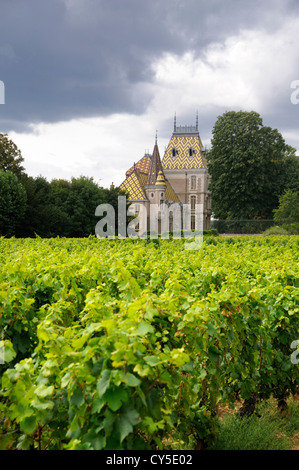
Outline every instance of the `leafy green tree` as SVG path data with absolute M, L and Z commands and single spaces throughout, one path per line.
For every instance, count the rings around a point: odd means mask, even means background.
M 52 206 L 56 208 L 56 212 L 53 216 L 52 221 L 52 233 L 55 232 L 58 236 L 77 237 L 87 236 L 94 231 L 95 221 L 96 220 L 94 214 L 96 205 L 102 200 L 102 196 L 100 188 L 89 178 L 83 177 L 79 178 L 74 178 L 70 181 L 60 179 L 51 181 L 51 189 L 50 202 Z
M 299 192 L 299 156 L 296 154 L 297 150 L 293 147 L 287 144 L 286 149 L 284 156 L 283 173 L 281 183 L 282 183 L 282 187 L 284 191 L 290 190 L 294 192 Z
M 210 186 L 212 194 L 212 209 L 215 217 L 222 219 L 235 219 L 272 218 L 273 209 L 278 206 L 278 198 L 282 191 L 282 177 L 284 169 L 284 154 L 286 150 L 286 144 L 278 130 L 263 125 L 262 119 L 259 114 L 253 111 L 249 112 L 239 111 L 228 111 L 218 118 L 213 129 L 212 147 L 207 153 L 209 172 L 211 176 Z
M 53 208 L 58 208 L 55 215 L 59 220 L 52 224 L 51 232 L 61 236 L 72 237 L 83 237 L 95 234 L 95 229 L 98 219 L 95 215 L 95 210 L 97 206 L 104 203 L 108 203 L 112 205 L 117 213 L 117 197 L 123 193 L 117 188 L 113 188 L 109 189 L 100 187 L 92 178 L 82 176 L 79 178 L 72 178 L 70 182 L 63 179 L 51 181 L 51 190 L 49 202 Z
M 18 180 L 17 176 L 10 171 L 6 171 L 0 170 L 0 235 L 5 236 L 15 236 L 17 227 L 22 223 L 26 208 L 26 192 L 23 186 Z
M 19 178 L 24 172 L 24 167 L 21 165 L 24 160 L 21 154 L 21 152 L 13 141 L 9 139 L 7 135 L 0 133 L 0 169 L 6 171 L 10 171 L 15 174 Z
M 26 191 L 27 197 L 26 211 L 23 224 L 19 231 L 19 236 L 26 237 L 33 237 L 37 235 L 41 237 L 49 237 L 53 235 L 52 230 L 53 226 L 61 224 L 61 218 L 59 218 L 59 209 L 50 203 L 51 184 L 44 177 L 40 176 L 35 178 L 25 174 L 22 175 L 20 180 Z
M 42 176 L 34 178 L 25 174 L 21 176 L 21 181 L 26 190 L 27 196 L 27 202 L 25 215 L 23 224 L 19 227 L 18 236 L 27 237 L 33 237 L 37 235 L 41 237 L 53 237 L 57 236 L 66 237 L 83 237 L 95 233 L 95 227 L 98 219 L 95 215 L 95 210 L 97 206 L 103 203 L 110 203 L 114 208 L 116 216 L 116 227 L 117 225 L 117 216 L 118 196 L 126 193 L 114 187 L 109 188 L 102 188 L 91 179 L 83 176 L 79 178 L 72 178 L 71 181 L 60 179 L 56 179 L 49 182 Z
M 295 222 L 299 223 L 299 193 L 288 190 L 279 199 L 279 204 L 278 208 L 274 210 L 274 222 L 278 222 L 282 221 L 286 223 L 295 223 Z

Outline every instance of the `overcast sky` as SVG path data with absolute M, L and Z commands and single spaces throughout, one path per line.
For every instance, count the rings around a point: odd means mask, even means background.
M 299 79 L 299 2 L 295 0 L 65 0 L 0 0 L 0 79 L 5 85 L 5 103 L 0 105 L 0 132 L 5 133 L 18 145 L 25 160 L 24 165 L 28 174 L 32 176 L 44 175 L 47 179 L 92 176 L 95 181 L 106 187 L 113 181 L 117 186 L 124 180 L 126 170 L 148 150 L 152 153 L 157 129 L 161 158 L 173 131 L 173 119 L 176 112 L 178 125 L 194 125 L 197 110 L 199 115 L 199 130 L 204 145 L 210 147 L 211 132 L 218 116 L 229 110 L 257 111 L 263 119 L 264 124 L 279 129 L 288 144 L 299 150 L 299 104 L 291 103 L 291 94 L 299 99 L 299 80 L 297 94 L 291 83 Z

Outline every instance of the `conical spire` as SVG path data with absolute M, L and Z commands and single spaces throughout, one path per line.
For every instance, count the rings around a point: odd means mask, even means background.
M 148 175 L 147 181 L 146 185 L 155 185 L 157 178 L 159 172 L 162 171 L 163 174 L 163 171 L 160 156 L 157 142 L 157 138 L 156 136 L 155 143 L 155 144 L 151 161 L 150 169 Z

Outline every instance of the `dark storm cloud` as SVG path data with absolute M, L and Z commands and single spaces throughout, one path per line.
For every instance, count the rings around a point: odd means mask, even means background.
M 1 114 L 6 120 L 27 121 L 56 121 L 79 116 L 91 116 L 97 114 L 108 114 L 115 111 L 125 111 L 142 112 L 142 104 L 136 103 L 130 92 L 132 84 L 144 80 L 148 81 L 150 60 L 164 48 L 171 49 L 170 37 L 159 16 L 159 11 L 152 6 L 137 2 L 116 1 L 108 2 L 90 1 L 80 2 L 72 1 L 68 9 L 62 0 L 41 1 L 37 0 L 19 1 L 15 0 L 1 5 L 0 32 L 0 52 L 1 78 L 6 86 L 6 105 Z
M 241 29 L 252 28 L 275 29 L 286 12 L 298 12 L 298 4 L 294 1 L 261 1 L 211 0 L 206 1 L 190 0 L 153 0 L 149 1 L 131 0 L 112 0 L 108 1 L 94 0 L 2 0 L 0 23 L 0 79 L 5 83 L 6 104 L 0 108 L 0 125 L 3 132 L 12 129 L 19 131 L 26 130 L 26 124 L 33 122 L 54 122 L 79 117 L 106 115 L 115 112 L 125 112 L 142 113 L 152 96 L 132 93 L 135 83 L 151 82 L 151 63 L 165 52 L 184 53 L 192 48 L 199 57 L 203 47 L 214 41 L 222 41 L 229 35 L 237 34 Z

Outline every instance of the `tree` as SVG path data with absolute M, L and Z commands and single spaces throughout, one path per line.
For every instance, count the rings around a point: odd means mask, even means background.
M 296 149 L 288 144 L 284 155 L 284 164 L 282 181 L 282 187 L 285 192 L 289 189 L 294 192 L 299 192 L 299 157 L 296 153 Z
M 41 237 L 51 237 L 51 228 L 53 225 L 53 212 L 58 212 L 51 205 L 49 201 L 50 199 L 51 185 L 44 177 L 40 176 L 35 178 L 25 174 L 21 176 L 20 181 L 26 190 L 27 198 L 26 210 L 23 223 L 18 231 L 18 235 L 24 237 L 34 237 L 36 234 Z
M 17 176 L 10 171 L 6 171 L 0 170 L 0 235 L 5 236 L 11 236 L 15 235 L 17 228 L 22 222 L 26 207 L 26 192 L 23 186 L 18 180 Z
M 0 134 L 0 170 L 9 171 L 13 173 L 19 178 L 24 172 L 24 167 L 21 165 L 24 160 L 21 154 L 21 152 L 13 141 L 9 139 L 6 134 Z
M 98 221 L 95 212 L 97 206 L 104 203 L 111 204 L 114 208 L 117 215 L 117 196 L 123 194 L 118 188 L 113 188 L 109 189 L 98 186 L 92 178 L 82 176 L 79 178 L 72 178 L 70 182 L 63 179 L 51 181 L 51 191 L 49 201 L 53 208 L 57 209 L 55 216 L 59 219 L 52 227 L 52 234 L 56 233 L 57 235 L 69 237 L 83 237 L 95 234 L 95 227 Z
M 282 191 L 282 183 L 281 179 L 283 174 L 284 154 L 286 150 L 286 144 L 278 130 L 263 126 L 262 119 L 259 114 L 253 111 L 249 112 L 239 111 L 228 111 L 218 118 L 213 129 L 212 147 L 207 153 L 208 167 L 211 178 L 210 187 L 212 194 L 212 210 L 216 218 L 225 219 L 235 219 L 272 218 L 273 209 L 278 206 L 278 198 Z
M 71 181 L 60 179 L 52 180 L 51 185 L 50 204 L 56 208 L 56 213 L 52 216 L 53 223 L 51 231 L 60 236 L 73 237 L 83 237 L 93 233 L 96 222 L 95 213 L 96 206 L 101 203 L 103 198 L 101 189 L 94 183 L 92 178 L 82 177 L 78 178 L 72 178 Z
M 72 178 L 71 181 L 60 179 L 55 179 L 49 182 L 42 176 L 34 178 L 24 174 L 20 180 L 26 190 L 27 198 L 26 210 L 23 223 L 18 229 L 17 236 L 28 237 L 33 237 L 37 235 L 41 237 L 53 237 L 57 236 L 66 237 L 81 237 L 88 236 L 95 233 L 95 229 L 98 219 L 95 215 L 95 210 L 98 205 L 105 203 L 111 204 L 114 208 L 116 216 L 116 226 L 117 224 L 117 212 L 118 196 L 125 193 L 117 188 L 103 188 L 98 186 L 92 179 L 83 176 L 79 178 Z
M 288 189 L 279 199 L 279 204 L 278 208 L 274 210 L 274 221 L 276 222 L 295 223 L 299 223 L 299 196 L 298 192 L 294 192 Z

